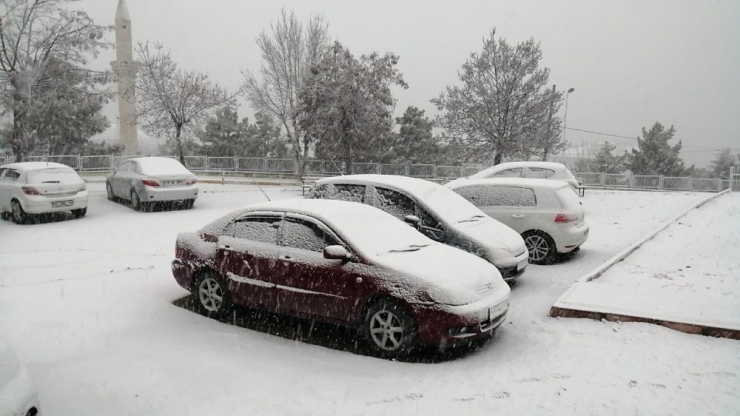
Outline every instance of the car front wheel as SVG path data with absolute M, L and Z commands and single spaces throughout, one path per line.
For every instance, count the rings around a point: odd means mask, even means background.
M 366 339 L 373 351 L 382 356 L 393 357 L 408 351 L 416 344 L 416 334 L 413 320 L 405 308 L 395 301 L 388 299 L 384 299 L 375 302 L 368 307 L 364 321 L 364 330 Z
M 546 233 L 539 231 L 533 231 L 522 234 L 522 235 L 529 253 L 529 259 L 532 264 L 548 264 L 552 262 L 556 254 L 556 248 L 554 240 Z
M 139 211 L 143 210 L 143 206 L 144 204 L 142 203 L 138 194 L 135 190 L 131 190 L 131 206 L 135 211 Z
M 83 208 L 81 209 L 73 210 L 72 213 L 74 218 L 77 219 L 81 218 L 85 216 L 87 211 L 87 208 Z
M 107 183 L 106 186 L 107 196 L 108 200 L 113 201 L 115 201 L 115 196 L 113 192 L 112 185 L 109 183 Z
M 195 294 L 198 300 L 198 304 L 202 312 L 208 316 L 217 318 L 225 315 L 231 310 L 232 306 L 231 297 L 227 287 L 219 277 L 214 272 L 207 272 L 200 275 L 197 279 L 195 286 Z

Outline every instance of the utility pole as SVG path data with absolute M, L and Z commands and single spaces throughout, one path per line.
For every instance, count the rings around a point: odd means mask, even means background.
M 553 138 L 552 127 L 552 117 L 553 113 L 554 101 L 556 89 L 555 83 L 552 88 L 552 94 L 550 102 L 549 110 L 548 115 L 548 123 L 546 135 L 546 141 L 544 147 L 543 155 L 542 160 L 544 162 L 548 160 L 549 154 L 550 149 L 549 148 Z

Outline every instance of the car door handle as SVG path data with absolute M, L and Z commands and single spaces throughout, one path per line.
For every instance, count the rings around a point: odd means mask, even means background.
M 218 248 L 222 250 L 228 251 L 232 251 L 232 248 L 228 245 L 219 245 Z
M 525 215 L 521 214 L 512 214 L 511 217 L 513 218 L 520 219 L 525 217 Z
M 286 255 L 282 257 L 285 259 L 289 259 L 287 260 L 291 259 L 291 256 L 290 255 Z

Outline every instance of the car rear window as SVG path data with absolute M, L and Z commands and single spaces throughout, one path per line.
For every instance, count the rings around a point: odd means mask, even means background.
M 191 174 L 178 160 L 167 158 L 151 158 L 149 159 L 146 158 L 137 160 L 142 174 L 154 176 L 161 175 L 189 175 Z
M 580 205 L 580 199 L 573 190 L 566 186 L 558 189 L 555 192 L 563 206 L 563 207 L 567 208 L 571 208 L 576 207 Z
M 545 168 L 529 167 L 525 175 L 526 178 L 537 178 L 544 179 L 549 178 L 555 175 L 555 171 L 550 169 Z
M 29 184 L 56 183 L 63 184 L 71 184 L 80 182 L 81 180 L 75 171 L 70 168 L 47 168 L 45 169 L 41 169 L 28 171 L 26 175 L 28 185 Z

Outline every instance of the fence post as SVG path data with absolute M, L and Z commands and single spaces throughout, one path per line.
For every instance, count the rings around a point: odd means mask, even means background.
M 694 190 L 693 185 L 693 177 L 689 177 L 689 190 L 692 191 Z
M 630 189 L 634 189 L 634 174 L 631 172 L 630 171 L 629 184 Z
M 409 164 L 407 163 L 404 165 L 405 169 L 405 175 L 403 176 L 409 176 Z
M 658 188 L 659 190 L 663 190 L 664 183 L 664 179 L 663 175 L 660 175 L 659 180 Z

